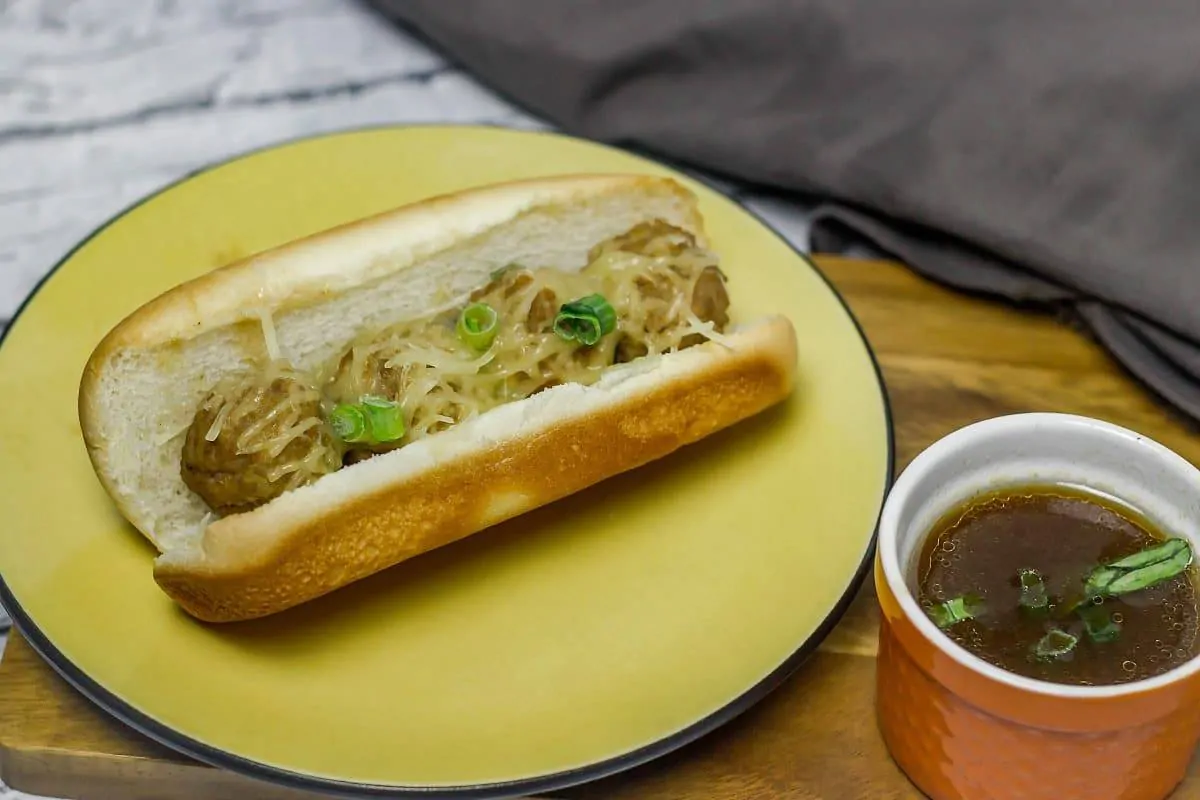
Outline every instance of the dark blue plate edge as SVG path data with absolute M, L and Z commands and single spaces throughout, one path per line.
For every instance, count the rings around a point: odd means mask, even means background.
M 33 288 L 0 334 L 0 347 L 44 286 L 73 255 L 118 220 L 167 191 L 199 175 L 257 154 L 322 138 L 366 132 L 418 128 L 496 128 L 524 134 L 570 139 L 621 152 L 655 165 L 681 171 L 729 200 L 779 238 L 820 277 L 854 326 L 875 372 L 887 428 L 886 474 L 875 524 L 865 554 L 846 590 L 818 628 L 793 654 L 763 679 L 723 707 L 663 739 L 597 763 L 544 776 L 497 783 L 433 787 L 369 785 L 319 777 L 267 765 L 212 747 L 175 731 L 126 703 L 81 671 L 55 647 L 18 602 L 0 573 L 0 601 L 27 642 L 60 676 L 93 703 L 124 724 L 164 746 L 209 765 L 287 787 L 351 798 L 421 798 L 428 800 L 475 798 L 507 798 L 541 794 L 595 781 L 652 761 L 699 739 L 739 716 L 777 688 L 808 659 L 846 612 L 873 563 L 883 503 L 891 489 L 895 465 L 895 430 L 890 401 L 880 365 L 862 326 L 839 291 L 810 258 L 760 216 L 728 192 L 691 173 L 630 150 L 553 131 L 519 129 L 496 125 L 426 123 L 369 125 L 295 137 L 254 148 L 188 172 L 114 214 L 69 250 Z

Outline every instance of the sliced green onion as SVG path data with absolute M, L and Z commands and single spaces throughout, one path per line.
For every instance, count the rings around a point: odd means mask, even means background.
M 1078 610 L 1079 616 L 1083 620 L 1088 638 L 1095 643 L 1107 643 L 1115 640 L 1121 632 L 1121 627 L 1101 605 L 1088 604 Z
M 1103 566 L 1095 569 L 1086 578 L 1084 590 L 1087 597 L 1102 597 L 1107 594 L 1109 585 L 1122 574 L 1119 570 Z
M 1078 637 L 1061 630 L 1052 629 L 1034 646 L 1033 655 L 1036 659 L 1043 661 L 1052 661 L 1061 659 L 1073 652 L 1078 642 Z
M 984 607 L 981 599 L 974 595 L 963 595 L 927 608 L 926 612 L 931 619 L 939 628 L 946 629 L 962 621 L 975 618 L 983 612 Z
M 569 341 L 576 341 L 588 346 L 595 344 L 604 336 L 616 329 L 616 314 L 614 309 L 603 296 L 595 293 L 562 305 L 554 321 L 553 328 L 556 334 Z
M 361 400 L 361 404 L 371 438 L 374 443 L 384 443 L 394 441 L 404 436 L 406 428 L 403 412 L 399 403 L 384 398 L 373 396 L 364 396 Z
M 1045 613 L 1049 607 L 1049 600 L 1043 578 L 1036 569 L 1023 569 L 1018 572 L 1021 592 L 1019 602 L 1020 607 L 1025 611 L 1040 614 Z
M 329 422 L 336 436 L 346 443 L 381 444 L 401 439 L 406 431 L 404 416 L 400 404 L 380 397 L 372 396 L 364 396 L 358 404 L 341 404 L 330 413 Z
M 1191 565 L 1193 555 L 1190 543 L 1183 539 L 1175 538 L 1093 570 L 1086 579 L 1085 590 L 1092 596 L 1102 597 L 1123 594 L 1148 588 L 1179 575 Z
M 498 316 L 496 312 L 491 306 L 484 303 L 472 303 L 464 308 L 458 318 L 456 329 L 458 337 L 469 346 L 478 351 L 483 351 L 489 348 L 494 340 L 498 330 Z
M 1192 561 L 1192 553 L 1189 547 L 1178 551 L 1171 557 L 1125 573 L 1108 584 L 1107 592 L 1112 595 L 1123 594 L 1148 588 L 1173 578 L 1185 571 Z
M 331 413 L 329 419 L 330 424 L 336 436 L 343 441 L 349 443 L 363 442 L 367 440 L 366 427 L 366 419 L 361 409 L 355 405 L 344 404 L 336 407 Z
M 1190 549 L 1188 542 L 1180 538 L 1172 538 L 1163 543 L 1138 552 L 1107 565 L 1108 567 L 1123 570 L 1137 569 L 1178 556 L 1180 552 Z

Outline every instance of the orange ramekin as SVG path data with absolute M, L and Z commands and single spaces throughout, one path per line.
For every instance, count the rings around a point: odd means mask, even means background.
M 877 713 L 882 735 L 893 758 L 918 788 L 934 800 L 1162 800 L 1181 782 L 1200 735 L 1200 657 L 1159 676 L 1118 686 L 1089 687 L 1061 685 L 1022 677 L 990 665 L 948 639 L 923 613 L 915 597 L 917 559 L 926 534 L 944 513 L 975 496 L 1007 486 L 1056 483 L 1086 487 L 1126 501 L 1168 532 L 1189 538 L 1194 548 L 1200 547 L 1200 471 L 1169 449 L 1126 429 L 1089 418 L 1058 414 L 1022 414 L 991 419 L 956 431 L 921 453 L 898 479 L 886 503 L 880 524 L 875 581 L 882 613 L 877 674 Z

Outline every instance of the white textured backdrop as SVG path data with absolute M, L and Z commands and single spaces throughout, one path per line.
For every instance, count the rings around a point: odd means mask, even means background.
M 143 196 L 200 167 L 244 151 L 299 136 L 371 124 L 418 122 L 469 122 L 536 128 L 546 125 L 500 99 L 353 0 L 0 0 L 0 329 L 57 259 L 102 222 Z M 804 209 L 788 202 L 739 190 L 739 197 L 800 247 L 806 244 L 807 222 Z M 29 798 L 0 786 L 0 799 Z

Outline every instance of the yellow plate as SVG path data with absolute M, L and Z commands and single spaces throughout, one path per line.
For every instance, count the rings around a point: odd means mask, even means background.
M 400 795 L 424 786 L 465 794 L 534 792 L 591 779 L 655 757 L 726 722 L 768 692 L 816 645 L 843 611 L 866 566 L 891 469 L 891 434 L 886 400 L 871 353 L 848 310 L 811 264 L 740 206 L 700 184 L 622 151 L 562 136 L 484 127 L 377 128 L 309 139 L 244 156 L 189 177 L 112 220 L 67 257 L 21 312 L 0 348 L 1 597 L 30 641 L 70 680 L 107 710 L 163 742 L 211 763 L 310 788 Z M 672 174 L 697 191 L 740 318 L 781 311 L 794 320 L 800 339 L 799 389 L 787 404 L 662 461 L 271 619 L 225 627 L 203 626 L 180 613 L 152 582 L 152 548 L 117 515 L 90 468 L 80 436 L 75 405 L 80 369 L 102 335 L 135 307 L 173 285 L 220 264 L 324 228 L 430 195 L 508 179 L 582 171 Z

